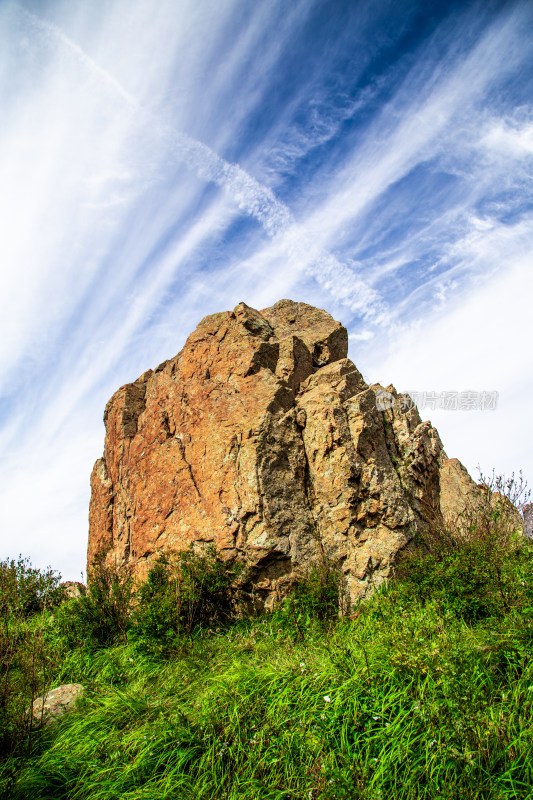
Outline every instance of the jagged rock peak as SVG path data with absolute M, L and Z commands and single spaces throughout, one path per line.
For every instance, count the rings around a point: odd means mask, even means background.
M 348 355 L 347 330 L 326 312 L 303 303 L 283 300 L 260 312 L 241 302 L 233 310 L 204 317 L 179 354 L 115 392 L 105 409 L 106 438 L 103 457 L 97 461 L 92 472 L 88 567 L 102 550 L 108 559 L 130 562 L 142 578 L 156 554 L 214 542 L 224 559 L 243 558 L 248 565 L 255 596 L 267 606 L 314 562 L 326 557 L 341 568 L 352 600 L 387 578 L 396 554 L 408 541 L 418 527 L 436 522 L 449 512 L 458 513 L 478 489 L 460 462 L 446 458 L 438 433 L 429 422 L 422 422 L 415 407 L 402 410 L 400 402 L 381 410 L 375 396 L 384 387 L 368 386 Z

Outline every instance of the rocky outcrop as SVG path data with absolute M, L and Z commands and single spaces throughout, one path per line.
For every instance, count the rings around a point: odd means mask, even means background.
M 59 584 L 59 589 L 61 590 L 64 600 L 77 599 L 86 595 L 87 593 L 87 589 L 85 585 L 78 581 L 65 581 Z
M 407 397 L 396 394 L 393 387 L 369 386 L 347 355 L 347 330 L 324 311 L 284 299 L 259 313 L 242 302 L 233 311 L 214 314 L 202 320 L 179 354 L 116 392 L 105 408 L 106 439 L 103 457 L 96 462 L 92 475 L 88 570 L 99 552 L 108 559 L 131 563 L 142 578 L 159 551 L 177 551 L 195 544 L 215 543 L 223 559 L 244 558 L 256 596 L 267 605 L 294 577 L 325 556 L 343 571 L 350 597 L 356 599 L 388 576 L 396 553 L 409 541 L 416 529 L 457 513 L 479 490 L 458 461 L 447 459 L 436 429 L 422 421 Z

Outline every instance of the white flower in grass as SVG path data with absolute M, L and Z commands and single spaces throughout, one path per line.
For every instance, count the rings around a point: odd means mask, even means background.
M 325 695 L 323 698 L 323 699 L 326 703 L 330 703 L 331 701 L 331 699 L 329 695 Z

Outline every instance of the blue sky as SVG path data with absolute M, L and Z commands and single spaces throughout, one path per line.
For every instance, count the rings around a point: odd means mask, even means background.
M 91 0 L 23 0 L 0 4 L 0 326 L 0 558 L 24 553 L 38 566 L 50 564 L 74 580 L 85 567 L 90 470 L 103 448 L 103 408 L 114 390 L 177 352 L 203 315 L 234 307 L 241 300 L 260 309 L 286 296 L 325 308 L 349 328 L 350 355 L 369 382 L 394 383 L 398 391 L 498 391 L 496 411 L 420 410 L 437 425 L 449 456 L 458 456 L 473 474 L 519 470 L 533 483 L 531 400 L 533 393 L 533 6 L 528 2 L 402 2 L 342 0 Z

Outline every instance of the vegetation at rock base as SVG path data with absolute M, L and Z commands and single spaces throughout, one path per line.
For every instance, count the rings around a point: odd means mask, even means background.
M 46 608 L 50 608 L 59 603 L 61 599 L 61 590 L 59 586 L 60 577 L 58 573 L 50 568 L 39 570 L 32 567 L 28 559 L 19 555 L 18 559 L 7 559 L 0 562 L 0 614 L 4 631 L 7 632 L 10 620 L 15 619 L 26 619 Z
M 27 742 L 31 746 L 31 734 L 25 737 L 24 712 L 31 699 L 51 678 L 57 668 L 57 659 L 54 647 L 46 643 L 43 634 L 43 621 L 48 618 L 50 610 L 61 602 L 62 594 L 59 584 L 60 575 L 52 569 L 40 570 L 33 568 L 27 558 L 0 560 L 0 753 L 11 750 L 14 743 Z
M 210 800 L 329 800 L 423 798 L 498 800 L 533 797 L 533 544 L 519 535 L 505 504 L 488 504 L 473 517 L 457 520 L 453 530 L 443 528 L 420 535 L 398 568 L 396 577 L 345 616 L 339 616 L 338 586 L 332 592 L 332 571 L 317 571 L 303 578 L 291 597 L 273 613 L 238 619 L 233 586 L 214 555 L 185 554 L 183 562 L 158 561 L 148 581 L 136 593 L 127 573 L 117 569 L 94 578 L 88 595 L 26 617 L 18 611 L 7 614 L 11 649 L 8 659 L 2 650 L 2 721 L 12 720 L 3 738 L 3 757 L 0 763 L 0 796 L 4 798 L 126 800 L 176 798 Z M 24 683 L 22 665 L 28 661 L 34 636 L 43 645 L 34 658 L 34 676 L 40 676 L 40 688 L 76 681 L 88 688 L 78 708 L 54 726 L 30 736 L 18 712 L 28 704 L 36 683 Z M 90 610 L 98 595 L 102 612 L 100 621 Z M 220 604 L 209 603 L 210 592 L 219 593 Z
M 226 623 L 236 616 L 235 593 L 231 587 L 240 570 L 237 564 L 228 564 L 217 558 L 215 546 L 211 546 L 200 554 L 191 549 L 181 552 L 173 558 L 164 554 L 156 561 L 146 581 L 139 589 L 136 605 L 131 618 L 130 637 L 139 651 L 147 653 L 171 654 L 182 649 L 184 636 L 189 637 L 197 627 L 207 628 Z

